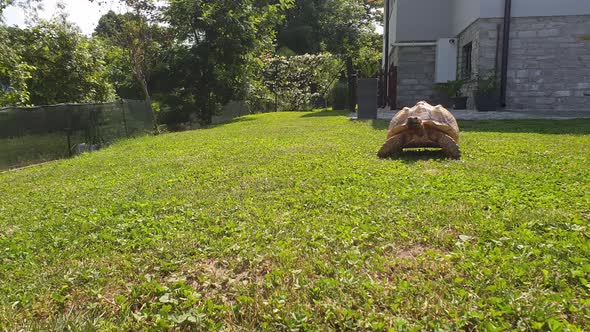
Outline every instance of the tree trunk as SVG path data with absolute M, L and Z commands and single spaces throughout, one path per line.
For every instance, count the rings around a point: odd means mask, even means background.
M 145 80 L 139 80 L 143 93 L 144 93 L 145 101 L 148 105 L 149 108 L 152 115 L 152 120 L 153 124 L 154 134 L 158 134 L 158 130 L 157 117 L 155 112 L 152 106 L 152 103 L 150 95 Z

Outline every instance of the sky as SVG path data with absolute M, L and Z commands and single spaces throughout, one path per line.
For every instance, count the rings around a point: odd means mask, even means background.
M 93 32 L 101 16 L 112 9 L 114 11 L 119 13 L 123 11 L 119 0 L 108 0 L 101 6 L 86 0 L 42 0 L 43 11 L 42 9 L 39 14 L 40 18 L 49 19 L 58 12 L 57 7 L 57 2 L 62 2 L 65 6 L 65 10 L 69 17 L 68 20 L 79 26 L 84 34 L 89 35 Z M 11 25 L 17 25 L 21 27 L 26 26 L 24 11 L 20 8 L 12 6 L 3 11 L 6 24 Z

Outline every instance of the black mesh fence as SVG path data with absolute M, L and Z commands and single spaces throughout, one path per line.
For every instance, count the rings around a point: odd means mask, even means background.
M 24 108 L 11 107 L 0 109 L 0 170 L 24 166 L 56 159 L 65 158 L 82 152 L 94 150 L 107 145 L 121 138 L 138 136 L 150 133 L 154 127 L 150 108 L 144 101 L 130 100 L 122 100 L 110 103 L 94 104 L 65 104 Z

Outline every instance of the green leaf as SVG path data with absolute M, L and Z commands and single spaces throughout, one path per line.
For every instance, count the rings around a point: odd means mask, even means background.
M 125 296 L 121 295 L 116 295 L 114 298 L 114 300 L 117 305 L 121 305 L 127 301 L 125 300 L 127 300 Z

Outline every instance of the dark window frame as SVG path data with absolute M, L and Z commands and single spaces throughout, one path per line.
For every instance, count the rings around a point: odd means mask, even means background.
M 462 47 L 463 60 L 462 63 L 462 77 L 467 79 L 471 79 L 473 75 L 472 57 L 473 53 L 473 43 L 469 42 Z

